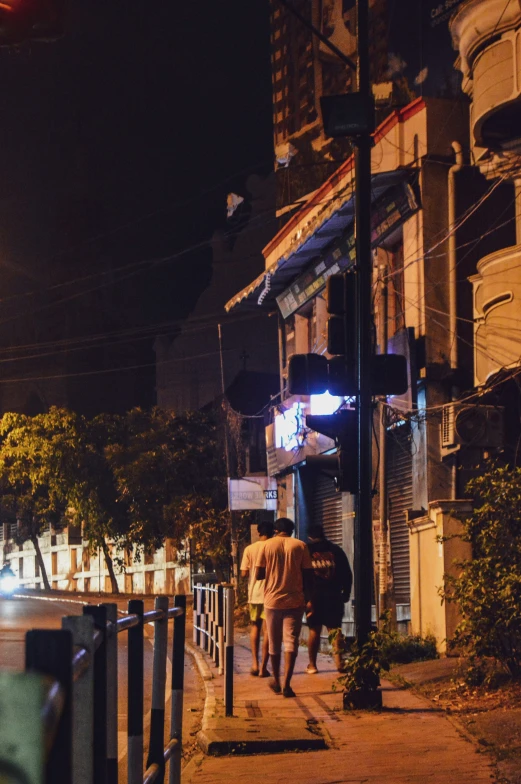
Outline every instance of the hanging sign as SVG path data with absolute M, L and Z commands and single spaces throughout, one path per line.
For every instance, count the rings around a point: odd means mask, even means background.
M 277 485 L 276 481 L 273 477 L 261 476 L 252 476 L 239 479 L 228 479 L 229 505 L 229 510 L 260 510 L 277 511 Z
M 277 303 L 284 319 L 286 319 L 321 291 L 326 285 L 327 278 L 331 275 L 347 269 L 355 264 L 356 252 L 354 228 L 352 224 L 345 234 L 339 238 L 303 273 L 283 292 L 277 298 Z M 371 247 L 376 247 L 393 231 L 419 209 L 419 204 L 412 187 L 408 182 L 402 182 L 386 190 L 373 204 L 371 219 Z

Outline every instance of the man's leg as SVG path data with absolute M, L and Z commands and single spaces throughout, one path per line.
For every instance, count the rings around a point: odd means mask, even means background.
M 267 677 L 269 673 L 267 668 L 269 659 L 269 640 L 266 621 L 264 619 L 262 622 L 262 633 L 263 637 L 262 644 L 262 656 L 261 660 L 260 673 L 259 673 L 261 677 Z
M 283 686 L 284 690 L 290 689 L 291 679 L 293 674 L 298 652 L 290 651 L 285 651 L 285 665 L 284 682 Z
M 280 690 L 280 673 L 281 653 L 277 654 L 270 654 L 271 663 L 272 667 L 273 678 L 275 683 Z
M 281 689 L 280 682 L 281 647 L 282 645 L 282 615 L 280 611 L 272 610 L 265 608 L 266 623 L 269 643 L 269 653 L 272 665 L 273 681 L 269 684 L 271 689 L 279 694 Z
M 291 679 L 293 674 L 298 651 L 299 640 L 302 623 L 302 616 L 305 608 L 296 608 L 298 609 L 285 611 L 283 623 L 283 635 L 285 654 L 285 669 L 283 691 L 283 696 L 295 696 L 291 688 Z
M 309 626 L 308 644 L 309 668 L 317 669 L 317 657 L 320 645 L 320 640 L 322 625 L 318 626 Z
M 262 624 L 262 620 L 251 620 L 250 637 L 250 642 L 252 658 L 252 667 L 251 674 L 258 674 L 259 670 L 259 655 L 260 633 Z
M 346 648 L 345 642 L 345 638 L 342 631 L 341 624 L 340 626 L 328 627 L 328 634 L 334 634 L 332 641 L 332 650 L 334 662 L 336 667 L 339 672 L 343 672 L 344 663 L 343 654 Z

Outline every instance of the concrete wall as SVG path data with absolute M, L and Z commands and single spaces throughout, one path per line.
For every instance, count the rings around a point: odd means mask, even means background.
M 471 507 L 468 501 L 434 501 L 429 504 L 428 514 L 408 521 L 411 533 L 410 542 L 411 597 L 411 629 L 413 634 L 425 635 L 430 634 L 436 637 L 439 652 L 445 653 L 447 649 L 446 640 L 451 638 L 460 619 L 457 607 L 451 603 L 442 603 L 438 589 L 444 586 L 444 574 L 457 575 L 458 569 L 455 562 L 471 558 L 471 546 L 460 538 L 461 523 L 454 515 L 470 511 Z M 440 537 L 454 537 L 441 542 Z

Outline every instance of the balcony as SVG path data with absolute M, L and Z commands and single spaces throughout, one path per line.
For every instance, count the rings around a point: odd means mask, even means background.
M 521 313 L 521 245 L 516 245 L 493 253 L 481 259 L 477 266 L 479 272 L 470 279 L 473 285 L 475 326 L 474 331 L 474 352 L 475 386 L 482 386 L 488 378 L 502 369 L 518 365 L 520 361 Z
M 519 0 L 509 0 L 506 6 L 504 0 L 466 0 L 458 8 L 451 20 L 450 27 L 454 45 L 460 54 L 456 65 L 463 74 L 463 89 L 471 99 L 471 129 L 476 146 L 496 151 L 521 149 L 521 6 Z

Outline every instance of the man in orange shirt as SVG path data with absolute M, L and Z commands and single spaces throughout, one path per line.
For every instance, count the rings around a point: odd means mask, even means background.
M 251 627 L 250 638 L 250 643 L 252 655 L 252 667 L 250 671 L 252 676 L 269 677 L 267 668 L 268 660 L 268 639 L 266 627 L 264 608 L 264 581 L 255 579 L 255 569 L 259 552 L 264 546 L 265 542 L 273 536 L 274 527 L 272 522 L 260 522 L 257 527 L 259 535 L 259 540 L 247 546 L 244 551 L 241 566 L 241 577 L 248 577 L 248 597 Z M 261 630 L 263 635 L 261 665 L 259 669 L 259 653 Z
M 276 536 L 266 542 L 258 556 L 256 578 L 265 579 L 264 592 L 264 608 L 269 641 L 269 650 L 273 671 L 273 680 L 269 685 L 273 692 L 288 697 L 296 696 L 290 685 L 298 652 L 299 637 L 304 613 L 306 608 L 305 593 L 310 593 L 313 577 L 313 568 L 308 548 L 303 542 L 292 537 L 294 523 L 288 518 L 279 518 L 274 524 Z M 284 642 L 284 659 L 285 665 L 284 682 L 281 688 L 280 671 L 282 642 Z

